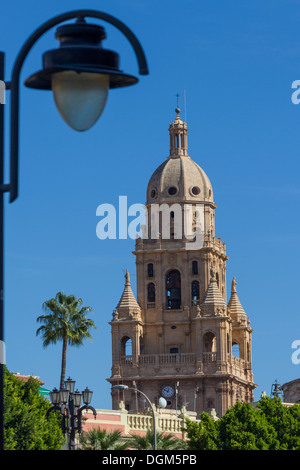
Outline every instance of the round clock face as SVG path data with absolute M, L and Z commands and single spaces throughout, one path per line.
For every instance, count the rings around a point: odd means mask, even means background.
M 162 391 L 162 395 L 167 398 L 169 398 L 173 396 L 174 394 L 174 389 L 170 386 L 167 386 L 163 387 Z

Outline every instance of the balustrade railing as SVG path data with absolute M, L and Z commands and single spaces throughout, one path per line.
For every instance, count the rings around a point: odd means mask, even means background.
M 140 355 L 139 358 L 139 364 L 143 365 L 152 364 L 161 364 L 159 365 L 166 364 L 174 364 L 189 364 L 194 363 L 196 358 L 194 353 L 186 353 L 184 354 L 169 354 L 147 355 Z
M 206 352 L 204 353 L 203 354 L 203 362 L 205 363 L 209 363 L 216 362 L 217 360 L 217 353 L 215 352 Z
M 122 356 L 121 359 L 121 364 L 126 365 L 132 365 L 133 361 L 133 357 L 128 355 L 126 356 Z
M 83 426 L 85 430 L 95 429 L 99 427 L 109 430 L 116 427 L 122 427 L 122 436 L 128 437 L 133 433 L 145 435 L 148 429 L 153 430 L 153 416 L 150 411 L 142 410 L 138 413 L 134 411 L 128 412 L 123 405 L 119 410 L 97 410 L 97 414 L 96 421 L 90 409 L 86 411 L 84 416 L 85 418 Z M 185 439 L 184 426 L 185 428 L 185 417 L 189 418 L 192 421 L 198 422 L 196 412 L 189 411 L 184 408 L 180 410 L 170 409 L 159 409 L 155 411 L 156 425 L 157 432 L 164 432 L 175 435 L 181 438 Z
M 127 417 L 127 424 L 131 430 L 135 431 L 136 430 L 142 431 L 153 428 L 153 424 L 152 422 L 153 420 L 151 416 L 141 415 L 128 414 Z
M 190 364 L 194 363 L 196 358 L 195 354 L 191 353 L 184 354 L 174 354 L 140 355 L 138 361 L 140 365 L 149 365 L 176 364 Z M 133 355 L 121 356 L 121 364 L 129 366 L 133 364 Z
M 196 355 L 193 353 L 183 353 L 179 354 L 175 353 L 171 354 L 142 354 L 138 356 L 138 364 L 141 366 L 164 366 L 187 365 L 191 365 L 196 363 Z M 233 373 L 244 374 L 247 369 L 247 362 L 241 358 L 228 354 L 227 361 L 223 363 L 228 366 Z M 209 367 L 210 371 L 212 367 L 217 367 L 219 361 L 217 361 L 217 352 L 204 352 L 202 356 L 203 367 Z M 121 365 L 131 367 L 134 363 L 132 355 L 121 356 Z

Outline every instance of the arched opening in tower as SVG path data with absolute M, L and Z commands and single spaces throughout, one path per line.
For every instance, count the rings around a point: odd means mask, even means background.
M 180 309 L 181 307 L 181 276 L 179 271 L 177 270 L 172 270 L 167 274 L 166 279 L 166 288 L 167 304 L 167 308 L 171 310 Z

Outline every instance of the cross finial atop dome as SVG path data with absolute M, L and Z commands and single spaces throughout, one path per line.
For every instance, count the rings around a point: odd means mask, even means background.
M 187 127 L 186 123 L 181 120 L 180 116 L 179 99 L 178 101 L 179 95 L 178 93 L 176 94 L 177 100 L 177 107 L 175 108 L 176 116 L 175 120 L 171 123 L 169 127 L 170 139 L 170 157 L 172 158 L 180 156 L 188 156 L 187 139 Z
M 177 93 L 176 95 L 177 99 L 177 106 L 175 110 L 175 111 L 177 115 L 178 118 L 179 116 L 179 114 L 181 110 L 180 111 L 179 104 L 179 96 L 181 96 Z

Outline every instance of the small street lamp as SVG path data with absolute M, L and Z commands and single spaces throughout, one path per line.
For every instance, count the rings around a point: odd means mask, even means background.
M 50 394 L 50 398 L 52 406 L 47 412 L 47 419 L 51 412 L 59 411 L 62 419 L 61 424 L 63 434 L 68 436 L 68 446 L 69 450 L 75 450 L 76 446 L 75 441 L 76 433 L 81 434 L 82 430 L 82 414 L 83 410 L 92 410 L 95 420 L 97 415 L 96 410 L 90 405 L 92 398 L 93 392 L 87 388 L 81 393 L 77 390 L 74 392 L 76 382 L 69 377 L 67 381 L 65 381 L 65 388 L 58 391 L 55 387 Z M 83 406 L 81 406 L 81 401 L 85 402 Z
M 128 387 L 130 386 L 119 384 L 121 385 L 116 385 L 112 386 L 113 391 L 114 390 L 132 390 L 141 394 L 148 402 L 150 406 L 152 411 L 153 421 L 154 444 L 154 450 L 157 450 L 157 441 L 156 428 L 156 424 L 155 411 L 153 405 L 147 395 L 141 391 L 136 388 Z M 161 407 L 165 407 L 166 403 L 164 399 L 160 399 L 159 403 Z
M 65 121 L 75 130 L 82 131 L 89 129 L 98 120 L 106 104 L 109 89 L 129 86 L 138 82 L 137 78 L 122 72 L 119 68 L 119 55 L 115 52 L 102 48 L 102 41 L 107 37 L 104 28 L 98 25 L 86 23 L 85 17 L 95 18 L 106 22 L 117 28 L 127 38 L 134 50 L 138 63 L 140 75 L 145 75 L 149 74 L 146 58 L 141 45 L 134 33 L 122 22 L 113 16 L 100 11 L 84 9 L 61 14 L 45 22 L 32 33 L 23 45 L 15 60 L 12 71 L 11 80 L 6 81 L 4 63 L 5 53 L 0 51 L 0 91 L 10 90 L 10 183 L 4 183 L 4 100 L 0 100 L 0 450 L 4 449 L 4 293 L 4 194 L 8 192 L 10 204 L 18 198 L 19 163 L 19 114 L 20 76 L 23 65 L 29 53 L 37 41 L 50 29 L 75 18 L 75 23 L 60 25 L 56 31 L 56 37 L 60 44 L 59 48 L 47 51 L 43 55 L 43 68 L 29 77 L 25 82 L 26 87 L 43 90 L 52 90 L 55 102 L 59 112 Z

